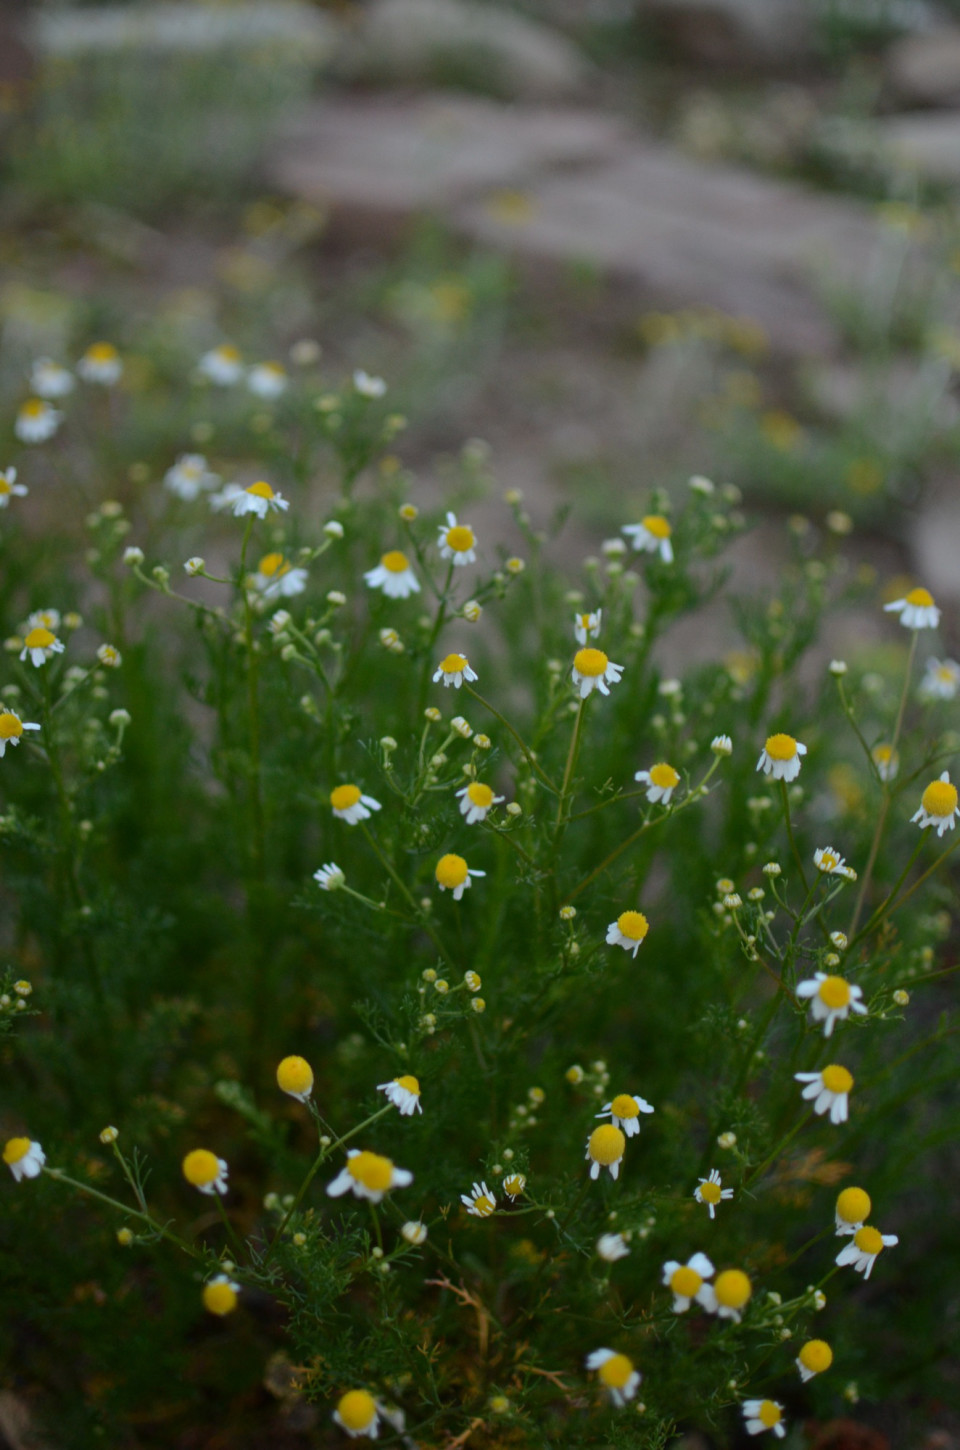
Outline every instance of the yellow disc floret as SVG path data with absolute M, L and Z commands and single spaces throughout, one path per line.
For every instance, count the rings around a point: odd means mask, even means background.
M 446 674 L 453 674 L 462 672 L 467 668 L 468 664 L 467 658 L 461 654 L 455 653 L 451 653 L 442 660 L 440 666 L 441 670 Z
M 832 1064 L 822 1068 L 821 1077 L 824 1088 L 831 1093 L 840 1094 L 848 1093 L 852 1089 L 854 1080 L 852 1074 L 842 1065 Z
M 648 515 L 643 517 L 642 522 L 643 527 L 650 535 L 659 540 L 667 539 L 671 536 L 672 530 L 668 519 L 661 515 Z
M 414 1075 L 404 1075 L 394 1079 L 398 1086 L 414 1095 L 419 1096 L 421 1091 L 419 1080 Z
M 829 1369 L 833 1361 L 833 1352 L 830 1346 L 826 1341 L 815 1339 L 805 1343 L 800 1350 L 798 1357 L 802 1365 L 813 1374 L 821 1373 Z
M 922 807 L 929 816 L 945 817 L 952 815 L 957 808 L 958 802 L 958 792 L 955 786 L 948 781 L 937 780 L 928 785 L 922 794 Z
M 598 1367 L 598 1375 L 603 1384 L 612 1389 L 621 1389 L 626 1385 L 634 1371 L 633 1362 L 625 1355 L 617 1353 L 613 1355 Z
M 406 571 L 409 567 L 408 560 L 405 554 L 398 550 L 392 550 L 384 554 L 381 559 L 381 565 L 389 572 L 398 574 Z
M 783 733 L 777 733 L 767 738 L 765 745 L 765 752 L 770 759 L 777 761 L 790 761 L 797 755 L 797 742 L 795 738 Z
M 186 1155 L 182 1162 L 182 1171 L 185 1178 L 192 1186 L 205 1187 L 215 1181 L 220 1175 L 220 1165 L 217 1156 L 208 1149 L 195 1149 Z
M 609 663 L 608 656 L 602 651 L 592 648 L 583 648 L 576 653 L 574 661 L 574 668 L 581 675 L 592 678 L 604 675 Z
M 211 1313 L 221 1317 L 229 1314 L 237 1308 L 238 1300 L 237 1292 L 229 1282 L 220 1281 L 210 1283 L 204 1286 L 202 1293 L 202 1300 L 205 1308 Z
M 31 1140 L 25 1137 L 16 1137 L 7 1141 L 3 1153 L 3 1162 L 9 1166 L 20 1162 L 30 1150 Z
M 258 566 L 258 572 L 265 577 L 271 578 L 277 576 L 281 576 L 290 570 L 290 565 L 281 552 L 272 552 L 262 557 Z
M 624 1154 L 626 1141 L 623 1132 L 613 1124 L 605 1124 L 598 1127 L 591 1133 L 588 1145 L 589 1156 L 596 1162 L 604 1166 L 608 1166 L 618 1161 Z
M 376 1405 L 372 1396 L 366 1390 L 353 1390 L 344 1394 L 339 1400 L 337 1412 L 343 1425 L 350 1431 L 361 1431 L 368 1427 L 376 1417 Z
M 686 1298 L 693 1298 L 699 1291 L 703 1283 L 702 1276 L 695 1270 L 687 1266 L 682 1266 L 673 1272 L 670 1281 L 670 1288 L 676 1295 Z
M 650 784 L 663 789 L 667 788 L 672 789 L 679 783 L 680 777 L 677 771 L 668 763 L 662 762 L 653 765 L 649 771 Z
M 752 1293 L 752 1286 L 748 1277 L 742 1270 L 730 1269 L 719 1274 L 715 1281 L 714 1288 L 718 1303 L 728 1309 L 739 1310 L 748 1302 Z
M 446 533 L 446 544 L 455 552 L 466 552 L 473 548 L 475 541 L 475 535 L 469 526 L 457 525 L 448 529 Z
M 881 1233 L 874 1227 L 866 1225 L 856 1231 L 854 1235 L 854 1244 L 864 1253 L 874 1256 L 880 1253 L 884 1247 Z
M 258 481 L 247 487 L 245 491 L 249 494 L 268 500 L 273 499 L 275 495 L 273 490 L 269 483 L 262 481 Z
M 480 782 L 472 782 L 468 785 L 466 795 L 473 805 L 483 809 L 489 809 L 493 802 L 493 790 L 487 785 Z
M 722 1189 L 720 1184 L 708 1179 L 699 1185 L 699 1191 L 701 1199 L 708 1204 L 716 1204 L 720 1202 L 722 1198 Z
M 633 1096 L 626 1094 L 619 1094 L 613 1098 L 611 1105 L 611 1111 L 617 1118 L 626 1119 L 638 1117 L 639 1109 Z
M 761 1402 L 756 1416 L 768 1430 L 780 1423 L 782 1416 L 780 1408 L 775 1402 L 766 1399 Z
M 836 1206 L 836 1214 L 843 1221 L 849 1223 L 861 1223 L 865 1221 L 871 1212 L 872 1203 L 869 1195 L 861 1188 L 852 1186 L 845 1189 L 838 1195 Z
M 17 739 L 23 734 L 23 727 L 21 722 L 15 714 L 7 711 L 0 713 L 0 739 L 6 740 Z
M 932 594 L 926 589 L 921 587 L 917 587 L 908 592 L 905 597 L 906 602 L 911 605 L 926 608 L 928 608 L 934 605 L 934 600 Z
M 28 649 L 44 649 L 55 643 L 55 636 L 50 630 L 43 627 L 36 627 L 27 634 L 24 640 L 24 646 Z
M 361 789 L 353 784 L 345 784 L 335 788 L 330 794 L 330 804 L 334 810 L 345 810 L 355 806 L 361 799 Z
M 621 934 L 633 941 L 642 941 L 648 932 L 649 924 L 644 914 L 633 910 L 622 913 L 617 920 L 617 926 Z
M 838 976 L 830 975 L 820 982 L 818 989 L 818 995 L 825 1006 L 831 1009 L 840 1009 L 849 1005 L 851 996 L 849 985 L 845 979 Z
M 278 1066 L 276 1076 L 278 1085 L 282 1091 L 297 1096 L 310 1093 L 314 1082 L 314 1073 L 309 1063 L 301 1056 L 291 1055 L 283 1059 Z
M 116 360 L 118 356 L 117 349 L 111 344 L 107 342 L 99 342 L 91 345 L 87 350 L 86 357 L 91 361 L 99 363 L 112 362 Z
M 441 858 L 437 865 L 435 874 L 437 882 L 442 886 L 452 890 L 462 885 L 468 878 L 468 867 L 464 858 L 454 853 L 448 853 Z
M 349 1174 L 364 1187 L 370 1191 L 385 1192 L 391 1187 L 393 1176 L 393 1161 L 385 1157 L 366 1150 L 358 1153 L 349 1159 L 347 1166 Z

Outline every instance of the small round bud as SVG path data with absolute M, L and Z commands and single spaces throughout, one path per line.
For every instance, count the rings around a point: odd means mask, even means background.
M 145 556 L 143 550 L 136 546 L 129 546 L 124 550 L 123 557 L 123 563 L 130 567 L 138 566 L 144 562 Z
M 200 557 L 196 556 L 190 558 L 184 563 L 183 567 L 188 576 L 192 577 L 202 573 L 205 569 L 205 560 Z
M 112 1125 L 106 1127 L 100 1131 L 99 1140 L 102 1144 L 107 1145 L 114 1143 L 117 1139 L 119 1135 L 118 1129 Z
M 344 536 L 344 529 L 342 524 L 336 520 L 328 520 L 323 527 L 323 531 L 329 538 L 342 539 Z
M 471 1010 L 481 1015 L 486 1009 L 486 1001 L 481 997 L 476 997 L 471 1000 L 470 1004 Z
M 131 1245 L 134 1241 L 134 1233 L 127 1227 L 123 1227 L 117 1230 L 116 1237 L 117 1241 L 120 1246 L 127 1247 Z

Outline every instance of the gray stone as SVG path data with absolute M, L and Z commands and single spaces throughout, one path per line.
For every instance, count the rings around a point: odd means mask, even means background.
M 482 90 L 509 98 L 543 101 L 567 99 L 582 94 L 592 74 L 584 56 L 571 41 L 549 27 L 504 8 L 474 0 L 377 0 L 363 12 L 359 33 L 341 57 L 340 68 L 352 76 L 392 83 L 442 85 L 450 82 L 462 88 Z
M 889 166 L 894 169 L 913 173 L 925 181 L 950 186 L 960 185 L 960 111 L 944 112 L 921 112 L 888 118 L 878 122 L 876 133 L 879 152 Z
M 815 8 L 801 0 L 640 0 L 639 13 L 653 20 L 685 55 L 698 63 L 718 68 L 790 70 L 810 60 L 815 48 Z
M 945 27 L 926 34 L 905 37 L 893 45 L 886 54 L 885 69 L 888 84 L 897 98 L 908 105 L 946 107 L 960 103 L 960 27 Z
M 39 9 L 33 18 L 33 33 L 40 52 L 65 58 L 96 54 L 109 55 L 130 50 L 171 54 L 216 54 L 229 49 L 261 50 L 270 46 L 295 52 L 302 61 L 318 62 L 328 60 L 339 38 L 339 29 L 315 8 L 301 0 L 271 0 L 269 6 L 247 0 L 228 5 L 212 5 L 190 0 L 160 0 L 151 4 L 116 5 L 77 9 Z

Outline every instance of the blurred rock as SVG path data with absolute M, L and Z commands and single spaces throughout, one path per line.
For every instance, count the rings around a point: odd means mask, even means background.
M 906 37 L 893 45 L 887 53 L 885 69 L 889 85 L 897 99 L 909 105 L 947 107 L 960 103 L 960 27 L 945 27 L 926 34 Z
M 473 0 L 377 0 L 363 12 L 359 32 L 342 54 L 339 68 L 352 78 L 404 84 L 449 85 L 515 99 L 542 101 L 566 99 L 582 94 L 592 74 L 585 58 L 572 42 L 549 27 L 507 9 Z
M 960 111 L 915 113 L 883 119 L 877 123 L 876 137 L 880 152 L 890 166 L 895 169 L 914 173 L 924 181 L 951 186 L 960 185 Z
M 302 60 L 324 61 L 331 55 L 340 37 L 339 27 L 315 8 L 301 0 L 274 0 L 268 5 L 249 0 L 227 5 L 210 5 L 191 0 L 160 0 L 156 4 L 106 5 L 80 9 L 41 9 L 33 16 L 33 32 L 39 49 L 50 56 L 67 57 L 138 50 L 178 54 L 210 54 L 232 49 L 259 49 L 272 46 L 295 49 Z
M 955 478 L 950 478 L 925 501 L 924 508 L 913 517 L 910 542 L 917 575 L 938 598 L 955 605 L 960 599 L 960 575 L 956 563 L 960 546 L 960 495 L 957 491 Z
M 803 0 L 639 0 L 639 15 L 652 19 L 674 47 L 696 63 L 726 70 L 791 70 L 810 61 L 815 49 L 815 9 Z

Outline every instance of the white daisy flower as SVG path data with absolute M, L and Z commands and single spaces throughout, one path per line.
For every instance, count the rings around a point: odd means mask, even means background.
M 877 1258 L 883 1250 L 898 1245 L 898 1235 L 882 1235 L 876 1228 L 869 1225 L 864 1225 L 855 1231 L 851 1240 L 836 1257 L 835 1262 L 838 1266 L 852 1265 L 856 1272 L 862 1273 L 865 1279 L 869 1279 Z
M 888 743 L 879 743 L 871 750 L 871 755 L 879 776 L 883 782 L 891 782 L 896 776 L 899 769 L 899 756 Z
M 768 1399 L 752 1399 L 742 1402 L 742 1409 L 745 1419 L 745 1426 L 748 1433 L 753 1436 L 771 1429 L 778 1438 L 783 1438 L 786 1432 L 783 1420 L 783 1408 L 779 1403 Z
M 826 1341 L 814 1339 L 806 1342 L 802 1347 L 795 1361 L 802 1381 L 806 1382 L 815 1376 L 828 1370 L 832 1364 L 834 1358 L 832 1349 Z
M 209 381 L 219 386 L 229 386 L 238 383 L 243 376 L 244 368 L 241 355 L 238 349 L 230 344 L 223 344 L 203 354 L 198 364 L 198 372 Z
M 14 1179 L 18 1182 L 25 1178 L 34 1178 L 39 1175 L 46 1161 L 44 1152 L 40 1144 L 25 1137 L 16 1137 L 6 1141 L 3 1153 L 3 1160 L 10 1169 Z
M 53 400 L 67 396 L 75 387 L 75 378 L 70 370 L 48 358 L 43 357 L 35 360 L 32 365 L 30 377 L 30 386 L 32 393 L 41 398 Z
M 229 486 L 237 489 L 226 501 L 230 506 L 235 517 L 241 517 L 252 513 L 262 520 L 271 511 L 286 511 L 289 507 L 289 503 L 265 481 L 259 481 L 244 488 L 235 485 Z M 224 498 L 223 494 L 214 497 Z
M 367 1150 L 350 1149 L 347 1153 L 347 1163 L 338 1176 L 327 1185 L 327 1195 L 337 1198 L 350 1191 L 357 1197 L 378 1204 L 387 1192 L 394 1188 L 408 1186 L 413 1180 L 413 1174 L 409 1171 L 396 1167 L 392 1160 Z
M 363 574 L 365 581 L 370 588 L 380 589 L 386 597 L 393 599 L 404 599 L 420 591 L 420 584 L 405 554 L 398 550 L 390 550 L 382 556 L 379 565 Z
M 212 490 L 220 481 L 219 476 L 208 469 L 206 458 L 198 454 L 186 454 L 180 456 L 172 467 L 168 469 L 164 477 L 164 485 L 176 496 L 186 501 L 194 501 L 200 493 Z
M 616 920 L 607 927 L 606 943 L 619 945 L 636 957 L 638 951 L 649 930 L 649 924 L 644 914 L 633 910 L 629 910 L 620 914 Z
M 752 1284 L 747 1275 L 740 1269 L 729 1269 L 720 1273 L 714 1281 L 713 1289 L 714 1307 L 703 1301 L 703 1307 L 723 1318 L 728 1318 L 737 1323 L 741 1322 L 742 1313 L 752 1294 Z
M 262 598 L 271 600 L 281 597 L 289 598 L 300 594 L 306 589 L 308 581 L 308 573 L 305 568 L 293 567 L 281 552 L 271 552 L 261 558 L 255 573 L 249 576 L 247 582 Z
M 29 657 L 33 665 L 39 668 L 54 655 L 64 651 L 65 645 L 48 629 L 42 626 L 37 626 L 29 631 L 24 639 L 24 646 L 19 657 L 22 663 Z
M 76 371 L 84 381 L 110 387 L 118 382 L 123 372 L 123 363 L 116 348 L 108 342 L 101 342 L 90 345 L 77 364 Z
M 420 1221 L 406 1221 L 400 1229 L 401 1236 L 410 1244 L 414 1246 L 420 1246 L 425 1242 L 428 1236 L 427 1226 Z
M 623 526 L 622 530 L 631 540 L 634 550 L 655 553 L 659 553 L 663 562 L 672 563 L 674 557 L 671 539 L 672 529 L 668 519 L 661 515 L 649 515 L 644 517 L 639 524 Z
M 0 508 L 7 508 L 11 497 L 17 496 L 22 497 L 28 495 L 29 489 L 24 485 L 16 483 L 17 471 L 15 467 L 10 467 L 5 470 L 0 470 Z
M 783 733 L 779 733 L 767 738 L 756 768 L 776 780 L 793 781 L 799 774 L 801 766 L 801 757 L 807 753 L 807 747 L 789 735 Z
M 599 637 L 602 620 L 602 609 L 598 608 L 596 612 L 577 614 L 574 618 L 574 632 L 576 641 L 582 646 L 586 646 L 590 640 Z
M 225 1195 L 228 1188 L 228 1175 L 229 1171 L 227 1162 L 207 1149 L 194 1149 L 182 1159 L 182 1170 L 185 1180 L 202 1193 L 209 1196 L 216 1194 Z
M 341 888 L 345 883 L 345 873 L 334 863 L 327 863 L 317 870 L 313 876 L 323 890 L 332 891 Z
M 354 371 L 352 381 L 355 392 L 368 400 L 381 399 L 388 389 L 385 380 L 377 376 L 373 376 L 359 369 Z
M 611 1233 L 602 1235 L 597 1239 L 596 1250 L 598 1256 L 605 1261 L 612 1263 L 629 1255 L 630 1249 L 622 1233 Z
M 478 679 L 478 675 L 472 670 L 466 657 L 458 653 L 451 653 L 442 660 L 433 676 L 433 682 L 442 681 L 445 687 L 453 686 L 459 690 L 464 680 L 471 683 Z
M 473 878 L 480 878 L 486 875 L 484 871 L 468 868 L 465 858 L 452 853 L 443 856 L 438 863 L 435 872 L 435 878 L 441 890 L 452 890 L 454 901 L 460 901 L 465 890 L 471 887 Z
M 829 1112 L 831 1122 L 835 1125 L 846 1122 L 848 1118 L 848 1095 L 853 1086 L 854 1080 L 852 1074 L 844 1067 L 838 1064 L 829 1064 L 819 1071 L 794 1073 L 795 1080 L 806 1084 L 801 1095 L 807 1101 L 813 1100 L 813 1111 L 817 1116 Z
M 602 694 L 609 695 L 609 684 L 615 684 L 620 682 L 624 666 L 612 663 L 603 651 L 588 647 L 580 650 L 576 653 L 571 674 L 572 682 L 577 688 L 582 700 L 587 698 L 595 689 L 599 689 Z
M 503 1181 L 503 1188 L 507 1197 L 512 1201 L 521 1196 L 525 1191 L 527 1180 L 525 1175 L 518 1172 L 507 1174 Z
M 504 802 L 505 796 L 495 796 L 490 786 L 478 781 L 472 781 L 455 793 L 460 799 L 460 811 L 464 815 L 467 824 L 474 824 L 484 821 L 492 806 Z
M 496 1197 L 487 1186 L 485 1182 L 474 1182 L 470 1195 L 461 1195 L 461 1202 L 467 1209 L 470 1215 L 483 1218 L 491 1216 L 496 1208 Z
M 859 986 L 848 983 L 843 977 L 817 972 L 813 978 L 800 982 L 796 987 L 797 996 L 803 999 L 811 998 L 811 1017 L 814 1022 L 824 1021 L 824 1038 L 830 1038 L 836 1021 L 845 1021 L 851 1010 L 863 1014 L 868 1010 L 861 1000 L 863 993 Z
M 61 622 L 61 615 L 58 609 L 52 608 L 33 611 L 28 617 L 27 624 L 28 628 L 44 628 L 54 632 L 59 629 Z
M 591 1162 L 590 1177 L 593 1181 L 598 1179 L 602 1168 L 607 1167 L 613 1180 L 618 1179 L 621 1163 L 625 1152 L 626 1138 L 622 1130 L 612 1124 L 603 1124 L 593 1130 L 587 1141 L 585 1158 Z
M 609 1116 L 614 1126 L 620 1128 L 628 1138 L 638 1134 L 640 1130 L 639 1114 L 654 1114 L 655 1108 L 639 1095 L 619 1094 L 596 1115 L 597 1118 Z
M 693 1194 L 697 1202 L 707 1205 L 711 1219 L 715 1218 L 716 1206 L 720 1201 L 732 1199 L 735 1191 L 731 1188 L 722 1188 L 722 1180 L 720 1172 L 715 1169 L 711 1169 L 707 1178 L 699 1178 L 698 1185 Z
M 38 731 L 41 727 L 38 723 L 23 722 L 15 711 L 9 707 L 5 706 L 0 710 L 0 759 L 3 758 L 8 745 L 18 746 L 24 731 Z
M 600 1348 L 588 1354 L 585 1361 L 587 1369 L 597 1371 L 598 1378 L 606 1390 L 612 1403 L 619 1408 L 623 1407 L 629 1400 L 633 1399 L 643 1378 L 627 1356 L 607 1348 Z
M 52 407 L 50 403 L 40 398 L 29 398 L 23 403 L 18 411 L 14 425 L 15 436 L 23 443 L 34 444 L 45 442 L 55 435 L 63 419 L 63 413 Z
M 408 1074 L 400 1076 L 386 1083 L 377 1085 L 377 1090 L 383 1092 L 392 1105 L 396 1106 L 401 1116 L 412 1116 L 415 1112 L 422 1113 L 422 1107 L 420 1101 L 421 1088 L 417 1077 Z
M 352 1438 L 363 1436 L 373 1439 L 378 1438 L 379 1426 L 379 1407 L 373 1397 L 366 1390 L 352 1390 L 341 1396 L 336 1409 L 332 1413 L 332 1418 Z
M 871 1211 L 872 1204 L 869 1194 L 859 1187 L 851 1186 L 841 1191 L 837 1199 L 835 1209 L 835 1226 L 837 1235 L 852 1234 L 866 1223 Z
M 380 803 L 372 797 L 362 793 L 359 787 L 351 783 L 338 786 L 331 791 L 330 802 L 334 816 L 353 825 L 370 818 L 371 813 L 382 808 Z
M 950 782 L 949 772 L 944 771 L 937 781 L 932 782 L 925 788 L 921 800 L 921 806 L 911 818 L 911 823 L 918 823 L 921 830 L 934 825 L 937 829 L 938 837 L 942 837 L 946 831 L 954 829 L 957 817 L 960 813 L 957 788 Z
M 843 857 L 831 847 L 818 848 L 814 854 L 814 863 L 818 871 L 824 874 L 834 874 L 842 876 L 849 880 L 855 880 L 857 876 L 856 870 L 847 866 Z
M 447 512 L 446 523 L 439 526 L 438 545 L 441 558 L 452 561 L 455 566 L 463 566 L 476 562 L 476 539 L 472 528 L 458 523 L 455 513 Z
M 919 687 L 919 693 L 922 698 L 928 700 L 951 700 L 955 698 L 960 687 L 960 664 L 952 660 L 940 661 L 934 658 L 926 660 L 925 673 Z
M 732 738 L 727 735 L 719 735 L 711 741 L 711 750 L 715 755 L 727 757 L 731 755 L 733 750 Z
M 705 1254 L 698 1252 L 684 1266 L 677 1261 L 668 1261 L 663 1266 L 662 1284 L 671 1289 L 674 1296 L 673 1313 L 685 1313 L 694 1300 L 710 1312 L 714 1311 L 716 1303 L 713 1287 L 705 1281 L 713 1277 L 715 1271 L 712 1263 Z
M 884 611 L 896 613 L 904 627 L 913 630 L 938 627 L 941 610 L 936 606 L 932 595 L 925 588 L 914 588 L 903 598 L 884 605 Z
M 650 769 L 637 772 L 634 777 L 635 781 L 648 785 L 645 798 L 652 803 L 661 803 L 665 806 L 669 804 L 672 794 L 680 782 L 680 775 L 672 766 L 664 761 L 653 765 Z
M 225 1274 L 220 1274 L 211 1279 L 204 1285 L 201 1296 L 204 1307 L 210 1313 L 218 1317 L 224 1317 L 236 1310 L 241 1286 L 232 1280 Z
M 101 665 L 108 668 L 120 668 L 122 664 L 122 654 L 114 645 L 107 643 L 102 643 L 96 651 L 97 659 Z
M 252 366 L 247 374 L 246 381 L 248 390 L 256 396 L 264 400 L 274 400 L 286 391 L 288 384 L 287 374 L 282 365 L 274 361 L 269 361 Z

